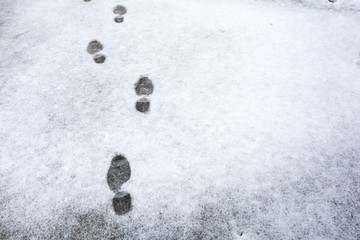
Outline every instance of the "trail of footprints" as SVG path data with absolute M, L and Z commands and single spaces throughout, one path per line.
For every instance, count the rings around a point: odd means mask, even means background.
M 112 159 L 110 167 L 107 174 L 107 182 L 110 188 L 115 194 L 112 202 L 115 213 L 119 215 L 123 215 L 129 212 L 132 206 L 131 202 L 132 200 L 131 195 L 127 192 L 121 190 L 122 185 L 129 180 L 131 175 L 131 171 L 129 163 L 127 159 L 122 155 L 117 155 Z M 135 91 L 138 96 L 148 96 L 152 94 L 154 90 L 154 86 L 152 82 L 148 77 L 141 76 L 135 85 Z M 103 46 L 101 42 L 96 40 L 92 40 L 88 45 L 87 50 L 88 53 L 95 56 L 93 58 L 95 62 L 99 64 L 104 63 L 106 59 L 105 55 L 101 53 Z M 146 97 L 142 97 L 137 101 L 135 106 L 136 110 L 142 113 L 146 113 L 150 111 L 150 101 Z M 113 8 L 113 13 L 117 15 L 113 20 L 117 23 L 122 23 L 124 20 L 124 16 L 128 10 L 124 6 L 118 5 Z M 360 68 L 360 57 L 357 63 Z M 327 0 L 333 3 L 337 0 Z M 84 0 L 84 2 L 89 2 L 92 0 Z
M 111 161 L 110 167 L 107 174 L 107 182 L 109 187 L 111 191 L 115 192 L 115 196 L 113 198 L 112 203 L 114 211 L 117 215 L 123 215 L 127 213 L 131 210 L 132 206 L 132 200 L 131 195 L 127 192 L 121 190 L 122 185 L 130 179 L 131 173 L 130 165 L 127 159 L 122 155 L 116 155 Z M 154 86 L 151 80 L 147 77 L 141 76 L 138 80 L 135 85 L 135 93 L 139 96 L 143 96 L 137 101 L 135 106 L 136 110 L 142 113 L 148 113 L 150 110 L 150 102 L 145 96 L 148 96 L 152 94 L 154 90 Z M 103 48 L 103 44 L 97 40 L 93 40 L 89 42 L 87 48 L 87 52 L 91 55 L 93 55 L 94 62 L 100 64 L 105 62 L 106 56 L 102 54 Z M 118 5 L 113 8 L 113 13 L 117 15 L 113 20 L 117 23 L 122 23 L 124 20 L 124 16 L 128 10 L 124 6 Z M 92 0 L 84 0 L 84 2 L 89 2 Z
M 90 55 L 96 54 L 93 58 L 96 63 L 100 64 L 105 62 L 106 58 L 105 54 L 97 53 L 103 49 L 103 46 L 100 41 L 94 40 L 88 44 L 87 50 Z M 113 10 L 114 14 L 115 14 L 119 15 L 115 17 L 114 20 L 117 23 L 122 23 L 124 20 L 124 15 L 126 14 L 127 10 L 124 6 L 120 5 L 116 5 Z M 86 2 L 90 2 L 92 0 L 83 0 Z
M 122 185 L 129 180 L 131 175 L 131 171 L 129 163 L 127 159 L 122 155 L 116 155 L 112 160 L 107 176 L 107 182 L 110 189 L 111 190 L 116 193 L 114 197 L 112 202 L 115 213 L 119 215 L 123 215 L 127 213 L 131 210 L 131 195 L 125 191 L 121 191 Z M 135 91 L 137 95 L 142 96 L 148 96 L 152 94 L 154 89 L 154 86 L 151 80 L 147 77 L 141 77 L 135 85 Z M 150 102 L 145 98 L 140 98 L 136 103 L 136 109 L 140 112 L 145 113 L 150 110 Z
M 110 189 L 116 193 L 114 197 L 112 202 L 115 213 L 119 215 L 123 215 L 127 213 L 131 210 L 131 195 L 125 191 L 121 191 L 122 185 L 129 180 L 131 175 L 131 171 L 129 163 L 127 159 L 122 155 L 116 155 L 112 160 L 107 176 L 107 182 Z M 147 77 L 141 77 L 135 85 L 135 90 L 136 94 L 140 96 L 145 95 L 147 96 L 153 94 L 154 87 L 152 81 Z M 145 98 L 140 98 L 136 103 L 136 109 L 140 112 L 145 113 L 150 110 L 150 102 Z

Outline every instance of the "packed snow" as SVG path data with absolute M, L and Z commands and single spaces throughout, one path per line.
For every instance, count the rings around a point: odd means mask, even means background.
M 338 0 L 332 3 L 327 0 L 176 0 L 123 0 L 60 0 L 0 0 L 0 239 L 105 239 L 109 238 L 130 239 L 338 239 L 356 240 L 360 237 L 360 0 Z M 131 195 L 131 211 L 121 216 L 114 213 L 112 202 L 114 195 L 107 184 L 107 174 L 113 157 L 118 154 L 126 156 L 131 168 L 131 177 L 121 188 Z M 141 97 L 136 94 L 135 85 L 141 77 L 148 77 L 153 83 L 152 94 L 146 97 L 151 105 L 148 113 L 137 112 L 135 105 Z M 96 51 L 105 57 L 102 64 L 97 64 L 87 50 L 91 41 L 99 41 L 103 46 Z M 127 7 L 120 23 L 113 19 L 118 16 L 112 11 L 117 4 Z

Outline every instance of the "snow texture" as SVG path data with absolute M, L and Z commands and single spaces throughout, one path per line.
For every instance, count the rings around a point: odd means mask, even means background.
M 68 238 L 83 239 L 105 238 L 138 239 L 360 239 L 360 0 L 339 0 L 334 3 L 324 0 L 273 1 L 267 0 L 148 0 L 94 0 L 87 2 L 80 0 L 0 0 L 0 239 L 64 239 Z M 123 216 L 115 215 L 112 205 L 113 192 L 108 188 L 106 177 L 112 159 L 117 153 L 126 156 L 131 167 L 131 178 L 121 189 L 131 194 L 132 211 Z M 150 98 L 152 110 L 146 115 L 135 110 L 135 102 L 139 99 L 134 90 L 134 85 L 142 75 L 150 78 L 156 88 Z M 101 53 L 107 58 L 103 64 L 96 64 L 87 50 L 88 43 L 95 39 L 104 44 Z M 126 21 L 120 24 L 114 22 L 113 8 L 120 4 L 127 8 Z

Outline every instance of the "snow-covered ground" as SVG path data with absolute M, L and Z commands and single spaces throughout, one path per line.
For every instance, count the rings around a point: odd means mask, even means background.
M 94 0 L 87 2 L 80 0 L 0 0 L 0 239 L 34 238 L 39 239 L 58 238 L 186 239 L 360 239 L 360 0 L 339 0 L 333 4 L 325 0 L 284 1 L 257 0 L 148 0 Z M 131 179 L 122 187 L 132 195 L 132 211 L 124 216 L 115 215 L 111 203 L 114 194 L 107 185 L 106 176 L 112 157 L 117 153 L 125 154 L 132 169 Z M 134 85 L 141 76 L 148 76 L 154 83 L 154 92 L 151 96 L 151 113 L 143 114 L 135 111 L 135 103 L 139 97 L 135 94 Z M 102 64 L 96 64 L 86 50 L 88 43 L 95 39 L 101 41 L 106 61 Z M 113 9 L 118 3 L 127 6 L 124 23 L 115 23 Z

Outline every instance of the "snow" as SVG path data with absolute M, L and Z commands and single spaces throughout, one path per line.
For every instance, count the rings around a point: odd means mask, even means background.
M 339 0 L 333 4 L 325 0 L 283 1 L 228 0 L 128 1 L 91 1 L 1 0 L 0 5 L 0 207 L 0 238 L 67 238 L 180 239 L 359 239 L 360 209 L 359 181 L 360 177 L 360 30 L 360 0 Z M 111 205 L 114 194 L 107 185 L 106 176 L 112 159 L 117 153 L 125 155 L 131 165 L 131 179 L 122 186 L 132 197 L 132 211 L 124 216 L 115 215 Z M 135 84 L 142 75 L 150 78 L 154 85 L 150 113 L 145 114 L 135 111 L 135 103 L 140 97 L 135 94 Z M 97 65 L 86 49 L 91 40 L 101 41 L 106 61 Z M 127 7 L 123 23 L 115 23 L 113 9 L 118 3 Z

